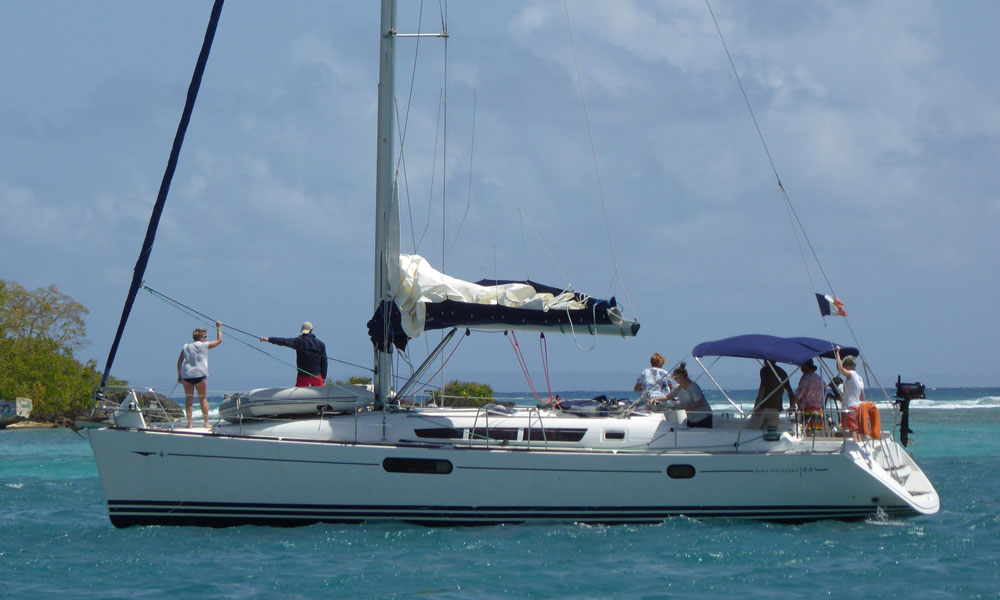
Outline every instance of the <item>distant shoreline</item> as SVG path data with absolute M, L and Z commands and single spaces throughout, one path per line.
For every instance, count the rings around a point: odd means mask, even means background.
M 67 426 L 61 426 L 54 422 L 46 422 L 30 420 L 26 420 L 20 422 L 8 424 L 4 429 L 33 429 L 46 428 L 69 427 Z

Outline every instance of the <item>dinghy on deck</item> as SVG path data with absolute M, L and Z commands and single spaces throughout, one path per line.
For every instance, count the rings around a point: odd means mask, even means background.
M 374 402 L 374 394 L 364 385 L 327 385 L 320 387 L 264 388 L 251 390 L 245 394 L 234 394 L 226 397 L 219 407 L 219 413 L 221 418 L 231 423 L 236 423 L 249 419 L 306 417 L 326 414 L 337 414 L 350 413 L 368 406 Z

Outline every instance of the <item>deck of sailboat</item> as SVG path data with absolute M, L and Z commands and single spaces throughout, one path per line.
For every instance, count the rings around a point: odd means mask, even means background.
M 346 444 L 437 447 L 459 447 L 543 451 L 578 451 L 620 453 L 703 453 L 707 454 L 807 452 L 828 453 L 846 451 L 849 440 L 836 430 L 804 435 L 800 425 L 790 420 L 782 420 L 774 431 L 748 428 L 748 417 L 729 411 L 716 411 L 713 429 L 687 427 L 685 411 L 637 412 L 625 415 L 587 417 L 552 409 L 521 406 L 508 409 L 510 414 L 496 414 L 484 409 L 424 407 L 386 411 L 366 410 L 357 413 L 292 419 L 249 419 L 233 423 L 219 422 L 210 430 L 202 428 L 186 429 L 176 422 L 147 426 L 149 431 L 195 433 L 214 436 L 292 440 Z
M 113 522 L 119 526 L 139 524 L 302 524 L 319 521 L 397 520 L 431 524 L 478 524 L 553 519 L 597 523 L 653 522 L 676 515 L 749 518 L 796 522 L 827 518 L 862 519 L 880 515 L 902 517 L 937 512 L 938 498 L 926 476 L 891 439 L 856 442 L 850 439 L 797 437 L 793 430 L 780 432 L 777 441 L 765 440 L 761 431 L 740 431 L 740 420 L 721 418 L 719 428 L 699 430 L 673 426 L 667 413 L 652 413 L 621 418 L 542 414 L 542 422 L 553 437 L 581 437 L 576 441 L 537 441 L 530 432 L 538 429 L 537 410 L 526 408 L 504 417 L 491 416 L 488 436 L 479 409 L 427 409 L 391 412 L 365 411 L 357 415 L 216 425 L 212 430 L 188 429 L 171 424 L 129 427 L 123 414 L 118 427 L 89 429 Z M 460 430 L 465 439 L 417 437 L 419 429 L 442 435 L 445 429 Z M 641 448 L 631 436 L 654 436 L 664 434 Z M 625 431 L 624 440 L 606 440 L 606 433 Z M 299 482 L 291 488 L 273 484 L 284 481 Z

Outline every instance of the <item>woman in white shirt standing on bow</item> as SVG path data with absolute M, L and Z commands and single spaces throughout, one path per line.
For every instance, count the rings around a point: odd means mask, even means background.
M 208 362 L 208 350 L 217 347 L 222 341 L 221 322 L 216 321 L 217 339 L 211 342 L 207 341 L 207 330 L 203 328 L 195 329 L 192 334 L 193 341 L 183 346 L 177 362 L 178 383 L 182 383 L 185 393 L 185 409 L 188 428 L 192 428 L 193 406 L 193 395 L 197 391 L 205 427 L 211 428 L 208 415 L 209 409 L 206 396 L 207 390 Z

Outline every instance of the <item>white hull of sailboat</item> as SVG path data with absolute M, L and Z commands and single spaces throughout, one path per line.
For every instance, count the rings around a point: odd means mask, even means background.
M 806 451 L 718 453 L 695 451 L 628 452 L 586 449 L 532 449 L 457 445 L 436 446 L 361 444 L 170 431 L 107 428 L 88 430 L 114 525 L 161 524 L 221 526 L 243 524 L 299 525 L 317 522 L 351 522 L 385 520 L 454 525 L 551 520 L 596 523 L 656 522 L 673 516 L 749 518 L 796 522 L 823 519 L 861 519 L 877 516 L 903 517 L 937 512 L 939 499 L 923 473 L 893 441 L 891 451 L 900 454 L 909 476 L 905 487 L 878 465 L 877 452 L 850 441 L 842 451 Z

